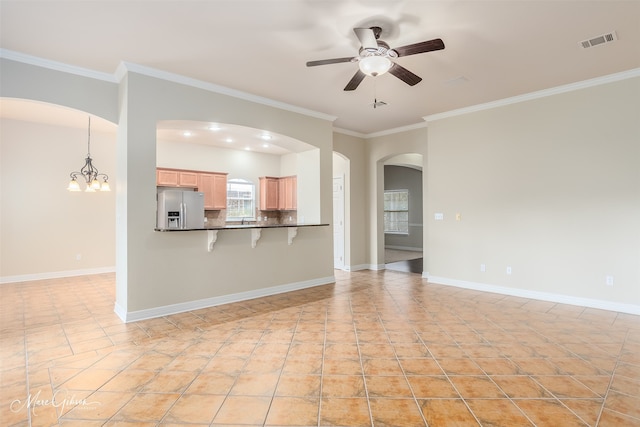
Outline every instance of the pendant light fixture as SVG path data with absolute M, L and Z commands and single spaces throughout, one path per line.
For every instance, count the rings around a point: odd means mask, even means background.
M 84 166 L 79 171 L 71 172 L 70 174 L 71 180 L 67 188 L 70 191 L 80 191 L 80 185 L 77 180 L 79 176 L 82 176 L 86 182 L 85 192 L 106 191 L 110 191 L 110 187 L 108 181 L 108 177 L 105 173 L 100 173 L 97 168 L 93 165 L 93 161 L 90 154 L 90 134 L 91 118 L 89 115 L 88 130 L 88 151 Z M 102 184 L 98 179 L 103 179 Z

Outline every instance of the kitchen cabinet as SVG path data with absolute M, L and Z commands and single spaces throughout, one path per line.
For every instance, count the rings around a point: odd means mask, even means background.
M 296 176 L 290 176 L 286 177 L 260 177 L 260 210 L 266 211 L 275 210 L 297 210 L 297 180 Z
M 173 169 L 168 169 L 158 168 L 156 172 L 156 186 L 179 187 L 198 188 L 198 173 L 193 171 L 189 171 Z
M 205 210 L 221 210 L 227 208 L 227 174 L 223 173 L 175 169 L 157 168 L 156 175 L 157 186 L 170 187 L 177 187 L 192 188 L 204 193 L 204 204 Z
M 278 202 L 279 182 L 279 178 L 275 177 L 260 177 L 260 210 L 266 211 L 273 210 L 278 210 L 279 207 Z
M 227 174 L 217 173 L 202 173 L 198 173 L 198 191 L 203 192 L 204 196 L 205 210 L 221 210 L 227 208 Z
M 287 177 L 281 177 L 279 181 L 278 204 L 279 210 L 297 210 L 297 176 L 289 176 Z

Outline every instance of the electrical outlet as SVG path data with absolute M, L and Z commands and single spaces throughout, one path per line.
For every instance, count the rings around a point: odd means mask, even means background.
M 76 255 L 76 261 L 80 261 L 82 259 L 82 255 L 79 253 L 77 254 Z
M 614 280 L 613 276 L 609 275 L 607 275 L 606 278 L 606 285 L 609 286 L 613 286 L 614 284 Z
M 480 271 L 482 272 L 486 272 L 486 266 L 485 264 L 481 264 L 480 267 Z
M 507 266 L 506 269 L 506 273 L 507 275 L 511 275 L 512 274 L 512 270 L 511 266 Z

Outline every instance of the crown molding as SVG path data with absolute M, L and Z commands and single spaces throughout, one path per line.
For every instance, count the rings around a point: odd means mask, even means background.
M 373 133 L 353 135 L 366 139 L 389 135 L 427 127 L 429 122 L 495 108 L 564 93 L 628 79 L 636 77 L 640 77 L 640 67 L 626 71 L 612 74 L 591 79 L 551 88 L 486 103 L 471 106 L 449 111 L 430 115 L 422 117 L 425 122 L 396 128 Z M 351 134 L 346 130 L 334 128 L 335 131 L 340 133 Z
M 338 133 L 346 135 L 360 138 L 365 139 L 367 136 L 367 134 L 362 133 L 341 128 L 333 127 L 333 132 Z
M 410 125 L 399 127 L 377 132 L 371 133 L 366 135 L 365 138 L 368 139 L 404 132 L 424 128 L 426 128 L 428 124 L 425 122 L 421 122 Z
M 121 62 L 113 74 L 96 71 L 59 62 L 45 59 L 22 53 L 1 48 L 0 53 L 0 58 L 3 58 L 49 69 L 119 84 L 128 72 L 132 72 L 213 92 L 252 102 L 333 122 L 337 117 L 266 98 L 218 85 L 133 63 Z
M 274 100 L 229 88 L 219 85 L 148 67 L 137 64 L 125 62 L 121 62 L 116 71 L 116 77 L 120 82 L 127 73 L 131 72 L 155 78 L 188 86 L 260 104 L 316 118 L 333 122 L 337 117 Z
M 352 136 L 364 139 L 369 139 L 382 136 L 404 132 L 427 127 L 427 123 L 423 122 L 405 126 L 381 131 L 367 134 L 334 127 L 333 130 L 334 132 Z
M 113 74 L 101 72 L 46 59 L 18 52 L 0 48 L 0 58 L 11 60 L 58 71 L 95 79 L 113 83 L 120 83 L 127 73 L 131 72 L 202 89 L 208 91 L 312 117 L 334 122 L 337 117 L 233 89 L 172 73 L 128 62 L 121 62 Z M 424 122 L 367 134 L 334 127 L 332 131 L 364 139 L 370 139 L 427 127 L 429 122 L 509 105 L 614 82 L 640 76 L 640 67 L 622 72 L 512 97 L 422 117 Z
M 118 81 L 113 74 L 106 73 L 71 65 L 26 54 L 5 49 L 0 49 L 0 58 L 3 58 L 36 66 L 53 70 L 72 74 L 113 83 L 118 83 Z
M 435 114 L 422 117 L 426 122 L 430 122 L 443 119 L 491 109 L 546 97 L 578 90 L 606 84 L 640 76 L 640 67 L 626 71 L 577 82 L 552 88 L 542 90 L 526 94 L 499 100 Z

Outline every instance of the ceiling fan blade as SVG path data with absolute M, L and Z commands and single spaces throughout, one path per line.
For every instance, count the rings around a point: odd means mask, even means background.
M 310 67 L 315 66 L 331 64 L 349 62 L 353 61 L 353 57 L 346 57 L 344 58 L 340 58 L 328 59 L 324 60 L 310 61 L 306 63 L 306 66 Z
M 365 77 L 366 76 L 362 71 L 358 70 L 346 86 L 345 85 L 344 91 L 352 91 L 356 89 Z
M 357 37 L 361 44 L 362 48 L 367 49 L 371 49 L 378 50 L 378 44 L 375 35 L 374 31 L 370 28 L 353 28 L 354 31 Z
M 411 86 L 413 86 L 420 82 L 423 79 L 395 62 L 389 70 L 389 73 L 393 75 L 406 83 Z
M 431 40 L 417 43 L 393 49 L 397 52 L 399 57 L 417 54 L 424 53 L 432 51 L 441 50 L 445 48 L 445 46 L 442 40 L 440 38 Z

